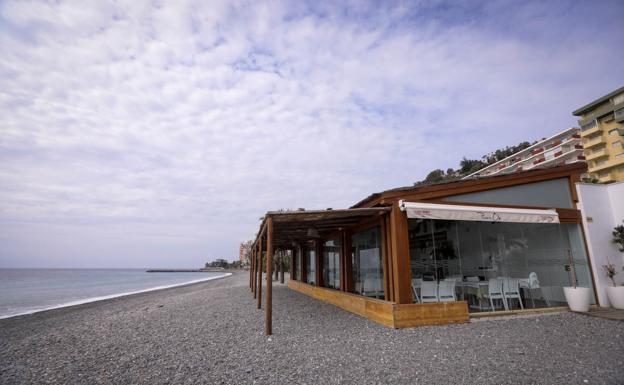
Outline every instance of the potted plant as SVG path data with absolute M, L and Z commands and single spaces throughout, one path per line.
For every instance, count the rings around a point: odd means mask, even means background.
M 624 286 L 617 286 L 615 279 L 615 277 L 618 273 L 615 266 L 607 260 L 608 264 L 603 266 L 606 275 L 611 281 L 613 285 L 606 288 L 607 297 L 612 307 L 618 309 L 624 309 Z M 613 242 L 616 244 L 619 251 L 624 253 L 624 225 L 620 225 L 615 227 L 612 233 L 613 237 Z
M 591 299 L 591 290 L 586 287 L 580 287 L 577 280 L 574 262 L 571 251 L 568 249 L 568 263 L 565 267 L 570 274 L 572 286 L 563 288 L 565 297 L 569 307 L 572 311 L 579 312 L 586 312 L 589 310 Z
M 618 273 L 615 266 L 607 260 L 607 264 L 602 266 L 605 271 L 605 275 L 610 279 L 613 285 L 606 288 L 607 297 L 612 307 L 618 309 L 624 309 L 624 286 L 617 286 L 614 278 Z

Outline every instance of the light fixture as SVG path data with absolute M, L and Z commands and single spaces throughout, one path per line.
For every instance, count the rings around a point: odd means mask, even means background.
M 307 237 L 312 238 L 320 238 L 320 235 L 318 231 L 314 228 L 309 228 L 307 231 Z

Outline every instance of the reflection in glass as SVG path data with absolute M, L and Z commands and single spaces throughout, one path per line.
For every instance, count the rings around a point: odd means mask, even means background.
M 381 248 L 381 238 L 380 227 L 377 226 L 372 228 L 353 234 L 351 238 L 352 248 L 353 288 L 355 292 L 366 296 L 380 298 L 384 298 L 383 272 Z
M 316 256 L 315 245 L 312 241 L 306 245 L 305 251 L 306 249 L 306 261 L 307 283 L 312 285 L 316 285 Z
M 295 280 L 300 281 L 301 281 L 301 257 L 302 257 L 300 248 L 299 248 L 295 250 L 294 251 L 295 256 L 294 260 L 294 264 Z
M 419 300 L 424 281 L 436 283 L 438 292 L 436 301 L 440 301 L 440 286 L 447 292 L 448 284 L 440 282 L 454 281 L 456 298 L 468 301 L 470 311 L 483 311 L 560 306 L 566 305 L 562 287 L 570 285 L 569 275 L 565 268 L 568 251 L 573 254 L 580 285 L 591 287 L 591 279 L 580 227 L 575 224 L 552 224 L 455 221 L 420 219 L 409 219 L 410 260 L 414 298 Z M 427 284 L 427 291 L 431 291 L 431 284 Z
M 329 240 L 323 243 L 323 276 L 324 286 L 329 288 L 340 289 L 340 242 L 337 240 Z

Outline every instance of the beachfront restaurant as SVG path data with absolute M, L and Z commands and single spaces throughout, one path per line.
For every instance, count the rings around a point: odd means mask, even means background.
M 503 175 L 438 184 L 400 188 L 373 194 L 348 209 L 307 211 L 271 211 L 265 215 L 255 240 L 249 284 L 260 309 L 262 305 L 262 256 L 266 257 L 267 274 L 265 295 L 266 333 L 272 334 L 272 258 L 275 250 L 287 250 L 292 255 L 289 288 L 393 328 L 466 322 L 473 316 L 547 310 L 565 306 L 563 287 L 570 286 L 574 275 L 581 286 L 594 287 L 584 236 L 575 185 L 587 166 L 581 163 Z

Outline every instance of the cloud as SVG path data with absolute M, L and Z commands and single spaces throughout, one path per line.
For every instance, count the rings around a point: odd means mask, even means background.
M 269 209 L 347 207 L 373 191 L 414 183 L 434 168 L 455 167 L 462 156 L 477 157 L 496 148 L 550 135 L 574 124 L 571 110 L 621 85 L 624 75 L 619 65 L 624 55 L 612 47 L 620 46 L 624 30 L 618 18 L 624 8 L 619 2 L 454 3 L 425 1 L 411 3 L 257 2 L 130 2 L 123 3 L 89 2 L 2 2 L 0 11 L 0 203 L 0 266 L 194 266 L 212 257 L 234 258 L 239 241 L 253 237 L 262 214 Z

